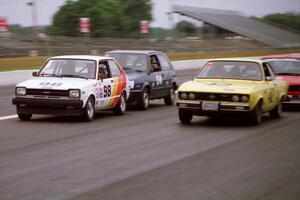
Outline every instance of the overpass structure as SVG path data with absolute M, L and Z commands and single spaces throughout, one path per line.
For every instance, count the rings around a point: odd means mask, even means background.
M 239 13 L 235 11 L 229 11 L 213 9 L 186 6 L 178 5 L 174 5 L 172 13 L 177 13 L 203 22 L 229 31 L 237 34 L 243 36 L 256 40 L 274 47 L 300 47 L 300 35 L 259 21 L 243 16 Z

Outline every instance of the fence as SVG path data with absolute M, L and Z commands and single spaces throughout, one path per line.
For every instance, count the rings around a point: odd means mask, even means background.
M 241 38 L 228 37 L 228 35 L 220 35 L 208 37 L 204 37 L 199 34 L 191 35 L 177 34 L 173 32 L 163 33 L 154 32 L 146 35 L 142 35 L 139 37 L 130 37 L 116 38 L 90 37 L 87 35 L 80 35 L 71 37 L 69 36 L 51 36 L 43 34 L 40 34 L 38 40 L 36 37 L 34 40 L 30 34 L 25 35 L 13 34 L 0 35 L 0 56 L 3 57 L 26 56 L 34 49 L 40 55 L 46 55 L 50 56 L 54 55 L 79 54 L 102 54 L 107 51 L 115 49 L 126 49 L 157 50 L 165 52 L 183 52 L 206 51 L 222 49 L 252 49 L 264 47 L 265 45 L 252 40 L 246 40 L 245 38 Z

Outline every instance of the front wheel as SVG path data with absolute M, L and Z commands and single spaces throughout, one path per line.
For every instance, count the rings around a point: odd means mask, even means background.
M 272 110 L 269 112 L 271 118 L 280 118 L 282 113 L 282 102 L 279 102 L 277 106 Z
M 88 100 L 84 109 L 84 112 L 82 116 L 84 121 L 92 121 L 94 119 L 95 109 L 95 103 L 94 98 L 90 96 Z
M 27 121 L 31 119 L 32 115 L 33 114 L 18 114 L 19 119 L 23 121 Z
M 142 110 L 147 110 L 149 106 L 150 97 L 149 94 L 149 90 L 145 88 L 143 91 L 142 96 L 138 103 L 138 107 Z
M 262 115 L 261 105 L 262 107 L 261 103 L 258 103 L 251 113 L 250 116 L 250 120 L 253 125 L 259 125 L 262 121 L 262 117 L 263 113 Z
M 113 109 L 114 114 L 121 115 L 123 115 L 125 113 L 126 109 L 126 95 L 123 93 L 120 97 L 118 105 Z
M 185 110 L 181 109 L 179 109 L 178 112 L 179 119 L 182 123 L 187 124 L 191 123 L 191 122 L 193 115 L 189 112 Z
M 164 97 L 164 101 L 166 105 L 173 105 L 175 101 L 175 90 L 172 88 L 170 88 L 168 96 Z

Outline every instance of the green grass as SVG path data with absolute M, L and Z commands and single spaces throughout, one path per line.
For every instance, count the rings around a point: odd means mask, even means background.
M 238 57 L 257 56 L 261 56 L 275 54 L 300 53 L 300 49 L 281 49 L 277 50 L 260 50 L 238 51 L 225 51 L 203 52 L 181 53 L 166 53 L 172 61 L 180 60 L 199 59 L 219 58 L 226 57 Z M 47 60 L 48 56 L 39 56 L 35 57 L 29 57 L 7 58 L 0 58 L 0 71 L 4 71 L 25 70 L 38 69 Z
M 48 57 L 46 56 L 38 56 L 36 57 L 26 57 L 8 58 L 1 58 L 0 61 L 0 71 L 5 71 L 22 70 L 26 70 L 37 69 L 46 61 Z

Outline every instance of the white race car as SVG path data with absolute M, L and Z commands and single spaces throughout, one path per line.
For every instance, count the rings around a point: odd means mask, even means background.
M 34 78 L 20 83 L 16 86 L 15 91 L 16 96 L 12 101 L 16 106 L 19 119 L 24 120 L 30 120 L 33 114 L 77 115 L 81 115 L 85 121 L 89 121 L 93 120 L 95 111 L 111 109 L 117 114 L 123 114 L 126 109 L 126 102 L 129 97 L 130 90 L 127 76 L 120 65 L 113 58 L 96 56 L 57 56 L 49 59 L 38 72 L 33 72 Z

